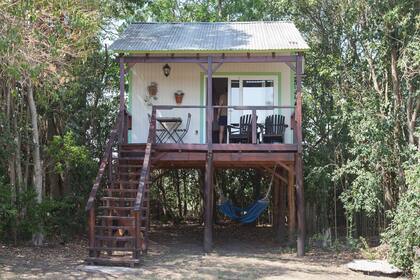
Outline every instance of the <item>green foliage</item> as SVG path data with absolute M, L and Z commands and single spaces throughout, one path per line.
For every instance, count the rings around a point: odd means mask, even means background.
M 25 241 L 30 240 L 33 234 L 42 231 L 49 240 L 65 241 L 71 238 L 76 234 L 83 233 L 85 226 L 85 215 L 83 207 L 85 200 L 84 196 L 68 196 L 62 199 L 46 199 L 41 203 L 36 203 L 36 194 L 32 187 L 26 191 L 21 192 L 17 199 L 16 203 L 12 203 L 12 188 L 8 185 L 0 182 L 0 240 L 7 241 Z
M 420 193 L 420 152 L 417 151 L 417 155 L 406 171 L 408 188 L 406 192 L 402 196 L 394 213 L 393 220 L 391 224 L 384 234 L 385 242 L 390 245 L 390 257 L 392 262 L 397 266 L 403 269 L 408 270 L 413 269 L 415 256 L 414 249 L 420 247 Z
M 55 170 L 58 172 L 63 172 L 66 166 L 71 166 L 77 167 L 82 166 L 88 162 L 89 156 L 87 149 L 83 146 L 78 146 L 75 141 L 75 137 L 73 133 L 69 131 L 63 137 L 59 136 L 54 136 L 49 146 L 48 152 L 52 158 L 56 161 Z
M 12 200 L 12 190 L 10 186 L 6 184 L 4 178 L 0 177 L 0 222 L 1 220 L 0 227 L 0 239 L 3 239 L 9 229 L 10 225 L 15 222 L 18 212 L 13 206 L 11 202 Z

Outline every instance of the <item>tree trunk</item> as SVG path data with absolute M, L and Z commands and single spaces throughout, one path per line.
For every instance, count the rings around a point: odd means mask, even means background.
M 219 19 L 223 18 L 222 17 L 222 0 L 218 0 L 217 3 L 218 7 L 217 10 Z
M 18 194 L 22 191 L 23 181 L 22 163 L 21 148 L 21 138 L 20 133 L 17 133 L 18 129 L 17 118 L 18 113 L 13 120 L 13 125 L 15 133 L 15 142 L 16 148 L 15 152 L 16 156 L 16 160 L 15 164 L 16 166 L 17 188 L 17 192 Z
M 33 86 L 29 78 L 28 89 L 28 102 L 30 114 L 32 129 L 32 135 L 34 147 L 33 148 L 34 172 L 34 186 L 37 194 L 36 198 L 38 203 L 42 202 L 43 186 L 42 169 L 43 171 L 40 150 L 39 135 L 38 120 L 38 116 L 33 94 Z
M 177 199 L 178 213 L 180 219 L 181 217 L 181 220 L 183 216 L 182 205 L 182 199 L 180 189 L 180 181 L 179 170 L 175 170 L 174 183 L 174 184 L 176 191 Z
M 28 82 L 28 102 L 30 114 L 32 129 L 33 142 L 34 146 L 33 149 L 34 171 L 34 176 L 33 178 L 35 190 L 37 195 L 36 199 L 38 203 L 42 203 L 43 191 L 43 182 L 42 171 L 43 171 L 41 158 L 40 153 L 39 133 L 38 122 L 38 116 L 33 94 L 33 89 L 32 84 L 29 77 Z M 35 246 L 39 246 L 43 244 L 44 237 L 41 229 L 39 232 L 35 233 L 32 238 L 32 241 Z
M 415 138 L 415 134 L 416 126 L 417 116 L 420 111 L 420 96 L 415 96 L 415 91 L 414 86 L 412 82 L 407 82 L 408 94 L 409 92 L 407 103 L 407 110 L 406 114 L 408 133 L 408 138 L 409 144 L 416 146 L 417 145 Z M 420 146 L 416 148 L 420 150 Z
M 187 193 L 187 174 L 185 169 L 183 173 L 182 172 L 183 180 L 183 198 L 184 202 L 183 207 L 183 216 L 186 217 L 187 215 L 188 206 L 187 205 L 188 198 Z

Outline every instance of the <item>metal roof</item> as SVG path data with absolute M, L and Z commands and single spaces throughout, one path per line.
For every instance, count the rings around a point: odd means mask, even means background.
M 210 23 L 206 22 L 188 23 L 138 23 L 130 24 L 117 40 L 109 48 L 116 52 L 151 53 L 204 53 L 225 52 L 229 53 L 250 52 L 301 51 L 310 49 L 300 33 L 292 22 L 276 21 L 268 22 L 220 22 Z

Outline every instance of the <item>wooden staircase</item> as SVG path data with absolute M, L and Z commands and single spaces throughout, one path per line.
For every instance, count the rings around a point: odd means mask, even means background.
M 147 252 L 148 244 L 148 231 L 150 226 L 149 217 L 150 212 L 149 193 L 152 146 L 150 142 L 144 146 L 138 145 L 133 147 L 118 144 L 125 141 L 118 137 L 123 129 L 124 121 L 120 120 L 125 117 L 120 113 L 116 127 L 112 132 L 103 157 L 96 180 L 91 192 L 86 208 L 89 213 L 89 256 L 86 260 L 88 264 L 109 265 L 134 266 L 139 264 L 141 255 Z

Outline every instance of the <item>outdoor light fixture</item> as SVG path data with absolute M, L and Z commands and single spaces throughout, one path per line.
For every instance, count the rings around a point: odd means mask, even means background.
M 169 65 L 167 64 L 166 63 L 163 67 L 163 72 L 166 78 L 167 77 L 171 74 L 170 73 L 171 69 Z

